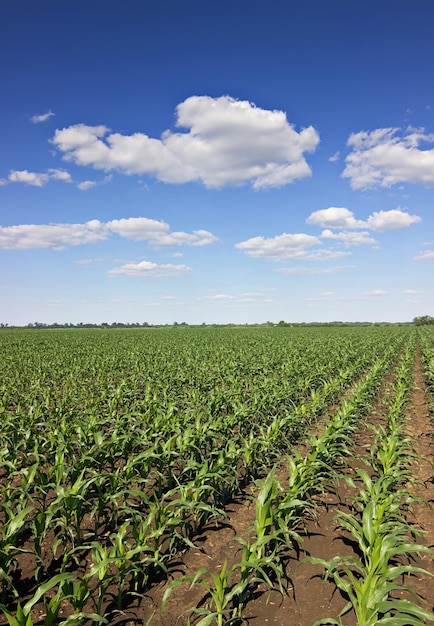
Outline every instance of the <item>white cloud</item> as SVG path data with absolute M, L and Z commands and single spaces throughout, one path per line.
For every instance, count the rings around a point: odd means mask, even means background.
M 298 274 L 309 275 L 317 275 L 337 273 L 342 271 L 346 271 L 350 269 L 354 269 L 356 267 L 353 265 L 341 265 L 343 266 L 323 267 L 310 267 L 304 266 L 288 268 L 279 268 L 275 270 L 288 275 Z
M 389 292 L 379 289 L 375 289 L 377 290 L 372 290 L 364 293 L 366 294 L 364 295 L 369 296 L 378 297 L 385 296 L 389 294 Z
M 309 297 L 305 299 L 308 301 L 319 301 L 332 299 L 332 300 L 337 302 L 344 301 L 366 301 L 372 298 L 383 297 L 389 295 L 389 292 L 382 290 L 373 290 L 363 293 L 365 294 L 359 294 L 339 296 L 332 292 L 324 292 L 321 296 Z
M 325 228 L 348 228 L 352 229 L 365 226 L 363 222 L 355 219 L 353 212 L 346 208 L 330 207 L 330 208 L 319 210 L 314 212 L 306 219 L 306 223 Z
M 415 257 L 414 256 L 415 260 L 429 260 L 434 259 L 434 250 L 428 250 L 424 252 L 423 252 L 419 255 Z
M 239 243 L 235 244 L 235 248 L 254 258 L 264 258 L 276 261 L 281 261 L 288 259 L 314 261 L 325 261 L 340 258 L 351 253 L 332 249 L 328 249 L 322 248 L 318 250 L 312 250 L 313 247 L 322 245 L 321 238 L 305 234 L 292 234 L 284 233 L 272 238 L 265 238 L 261 236 L 255 237 Z
M 83 181 L 77 184 L 78 189 L 83 190 L 87 190 L 92 188 L 96 186 L 98 182 L 90 180 L 85 180 L 87 181 Z
M 321 249 L 317 251 L 307 254 L 304 258 L 304 260 L 321 262 L 331 260 L 338 259 L 350 255 L 351 253 L 347 251 L 341 251 L 334 249 Z
M 420 217 L 416 215 L 412 215 L 400 209 L 394 209 L 394 210 L 374 212 L 367 220 L 367 227 L 378 232 L 383 232 L 396 229 L 409 227 L 411 224 L 418 223 L 422 221 Z
M 155 247 L 166 246 L 181 245 L 202 246 L 207 245 L 219 241 L 216 237 L 206 230 L 197 230 L 192 233 L 178 232 L 170 232 L 170 226 L 165 222 L 141 217 L 136 218 L 125 218 L 118 220 L 113 220 L 107 223 L 108 228 L 122 237 L 135 241 L 146 241 Z
M 168 278 L 187 274 L 191 272 L 191 268 L 187 265 L 159 264 L 147 261 L 143 261 L 136 264 L 134 263 L 129 263 L 125 264 L 120 267 L 109 270 L 108 274 L 111 276 L 123 275 L 137 277 L 162 278 Z
M 341 242 L 346 246 L 372 245 L 376 245 L 379 243 L 370 236 L 368 232 L 364 231 L 345 231 L 338 233 L 334 233 L 328 229 L 323 231 L 320 236 L 323 239 L 333 240 L 337 240 Z
M 253 257 L 260 257 L 275 260 L 281 260 L 289 258 L 296 259 L 301 259 L 306 258 L 309 249 L 321 243 L 318 237 L 305 234 L 289 234 L 286 233 L 272 238 L 265 238 L 261 236 L 251 238 L 243 242 L 237 243 L 234 247 Z
M 374 187 L 388 187 L 400 183 L 417 183 L 430 186 L 434 184 L 434 148 L 421 148 L 421 145 L 434 144 L 434 134 L 426 134 L 423 128 L 417 129 L 409 127 L 403 132 L 398 128 L 382 128 L 367 132 L 363 131 L 351 135 L 347 142 L 352 151 L 346 158 L 346 166 L 342 174 L 343 177 L 349 178 L 352 189 L 366 189 Z
M 32 123 L 37 124 L 37 123 L 41 123 L 46 121 L 50 118 L 55 115 L 50 109 L 49 111 L 43 114 L 37 115 L 35 115 L 30 118 Z
M 410 214 L 400 208 L 387 211 L 383 211 L 375 212 L 369 216 L 367 220 L 357 220 L 353 212 L 346 208 L 331 207 L 326 209 L 315 211 L 307 218 L 306 223 L 325 228 L 354 229 L 365 228 L 379 232 L 409 227 L 412 224 L 422 222 L 419 216 Z
M 72 182 L 71 175 L 66 171 L 62 169 L 49 169 L 48 172 L 49 179 L 62 181 L 67 182 Z
M 170 226 L 164 222 L 141 217 L 137 218 L 126 218 L 105 223 L 96 220 L 92 220 L 84 224 L 45 224 L 37 225 L 27 224 L 5 227 L 0 227 L 0 248 L 9 249 L 30 249 L 47 248 L 62 249 L 67 246 L 73 246 L 106 240 L 111 234 L 115 233 L 124 238 L 135 241 L 146 241 L 154 247 L 187 245 L 192 246 L 202 246 L 211 244 L 219 240 L 211 233 L 204 230 L 197 230 L 192 233 L 176 232 L 170 232 Z
M 247 101 L 238 101 L 228 96 L 213 98 L 206 96 L 192 96 L 177 106 L 177 128 L 187 128 L 188 132 L 165 131 L 158 140 L 139 132 L 128 136 L 112 132 L 105 126 L 89 126 L 81 124 L 57 130 L 52 141 L 64 155 L 64 159 L 105 171 L 118 170 L 127 174 L 146 174 L 168 183 L 184 183 L 192 181 L 200 181 L 208 187 L 219 187 L 249 183 L 255 188 L 282 186 L 311 175 L 311 170 L 304 157 L 304 153 L 314 152 L 319 142 L 318 132 L 312 127 L 304 128 L 298 133 L 288 121 L 284 112 L 264 110 Z
M 402 293 L 406 295 L 415 295 L 421 293 L 417 290 L 411 289 L 406 289 L 408 290 L 404 290 Z
M 98 220 L 92 220 L 82 224 L 58 224 L 36 225 L 33 224 L 4 227 L 0 227 L 0 248 L 7 249 L 38 249 L 51 248 L 59 250 L 69 246 L 74 246 L 91 243 L 96 243 L 107 239 L 109 232 L 105 225 Z
M 40 173 L 28 172 L 26 169 L 21 171 L 11 171 L 8 178 L 9 182 L 18 182 L 23 183 L 29 185 L 41 187 L 47 183 L 49 179 L 48 174 Z
M 328 158 L 330 159 L 327 159 L 331 162 L 336 162 L 338 161 L 340 156 L 340 152 L 338 151 L 336 151 L 335 154 Z
M 87 258 L 75 260 L 74 263 L 80 265 L 89 265 L 94 263 L 98 263 L 113 262 L 113 261 L 117 262 L 116 260 L 106 257 L 100 257 L 98 258 Z
M 8 177 L 8 182 L 21 183 L 31 186 L 41 187 L 48 183 L 51 180 L 56 180 L 70 183 L 72 180 L 70 174 L 66 171 L 62 169 L 50 169 L 42 173 L 30 172 L 26 170 L 15 170 L 11 171 Z
M 214 305 L 217 304 L 227 305 L 242 304 L 253 304 L 260 303 L 260 304 L 273 302 L 273 300 L 268 297 L 266 293 L 259 291 L 257 292 L 249 292 L 238 294 L 232 294 L 220 293 L 208 296 L 202 296 L 198 298 L 198 300 L 207 302 Z
M 86 180 L 81 182 L 77 184 L 77 188 L 83 191 L 85 191 L 92 188 L 96 186 L 100 186 L 108 183 L 111 182 L 113 176 L 110 174 L 111 175 L 107 175 L 100 181 L 90 180 Z

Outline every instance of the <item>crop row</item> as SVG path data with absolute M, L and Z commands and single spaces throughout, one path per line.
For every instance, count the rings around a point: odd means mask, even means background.
M 307 519 L 315 517 L 316 500 L 314 496 L 324 494 L 325 489 L 338 477 L 346 458 L 350 454 L 353 434 L 360 426 L 395 355 L 391 353 L 378 360 L 362 380 L 355 384 L 351 394 L 336 407 L 321 434 L 311 436 L 308 441 L 308 450 L 305 456 L 294 450 L 286 456 L 285 463 L 288 477 L 284 484 L 278 480 L 273 468 L 263 480 L 256 481 L 259 491 L 256 497 L 256 513 L 249 539 L 236 538 L 241 547 L 240 554 L 241 560 L 229 567 L 226 560 L 217 573 L 203 567 L 193 577 L 178 577 L 169 586 L 163 599 L 163 606 L 174 589 L 186 582 L 190 582 L 191 586 L 200 585 L 206 590 L 209 602 L 204 606 L 190 608 L 190 612 L 205 616 L 196 625 L 203 626 L 214 623 L 220 626 L 243 616 L 243 610 L 258 584 L 266 585 L 269 589 L 277 587 L 283 593 L 282 583 L 285 579 L 284 562 L 288 551 L 303 544 L 301 533 Z
M 409 336 L 408 328 L 374 329 L 307 333 L 294 329 L 262 329 L 173 331 L 75 332 L 71 331 L 9 332 L 2 337 L 4 376 L 0 389 L 2 434 L 0 453 L 0 554 L 1 604 L 10 624 L 32 624 L 33 607 L 44 604 L 43 624 L 101 622 L 170 573 L 171 562 L 179 552 L 193 546 L 207 524 L 224 519 L 226 504 L 250 482 L 262 474 L 302 435 L 311 422 L 347 393 L 326 430 L 327 444 L 312 440 L 310 461 L 288 457 L 295 486 L 301 475 L 318 489 L 320 475 L 313 474 L 313 455 L 324 472 L 333 464 L 321 458 L 323 445 L 332 453 L 334 443 L 346 445 L 345 432 L 333 431 L 341 418 L 357 420 L 372 391 Z M 309 510 L 311 493 L 289 494 L 285 514 L 269 523 L 266 508 L 286 499 L 274 476 L 264 481 L 261 493 L 265 509 L 259 511 L 252 540 L 243 545 L 243 564 L 235 574 L 250 588 L 255 578 L 267 581 L 279 573 L 275 555 L 284 538 L 287 546 L 303 507 Z M 231 609 L 239 611 L 244 602 L 242 591 L 232 594 Z M 259 558 L 257 568 L 245 564 Z
M 431 410 L 434 411 L 434 333 L 434 329 L 430 326 L 422 327 L 418 329 L 425 375 L 428 388 L 431 393 Z
M 340 618 L 352 609 L 355 614 L 359 626 L 411 624 L 421 626 L 434 619 L 434 614 L 422 607 L 423 599 L 414 592 L 411 585 L 411 575 L 432 575 L 426 570 L 411 564 L 412 558 L 423 553 L 434 553 L 429 547 L 416 542 L 417 532 L 407 519 L 407 512 L 416 498 L 408 487 L 418 479 L 411 464 L 415 459 L 412 440 L 406 435 L 405 408 L 408 401 L 413 377 L 415 342 L 414 336 L 403 354 L 396 378 L 390 393 L 385 425 L 371 426 L 376 437 L 368 459 L 364 460 L 367 467 L 356 472 L 355 478 L 345 478 L 349 485 L 356 490 L 350 513 L 339 511 L 336 517 L 342 530 L 352 538 L 357 548 L 354 556 L 336 556 L 328 561 L 310 557 L 311 562 L 320 564 L 325 568 L 326 578 L 330 577 L 349 600 L 341 613 Z M 342 620 L 324 618 L 316 624 L 342 624 Z M 399 598 L 406 592 L 413 600 Z

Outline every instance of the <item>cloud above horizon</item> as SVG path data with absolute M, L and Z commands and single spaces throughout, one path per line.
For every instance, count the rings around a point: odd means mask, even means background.
M 434 144 L 434 134 L 427 134 L 424 128 L 417 128 L 409 127 L 404 131 L 399 128 L 381 128 L 368 132 L 363 131 L 351 134 L 347 142 L 351 150 L 345 160 L 346 166 L 341 177 L 349 178 L 351 187 L 356 190 L 361 190 L 378 187 L 387 187 L 400 183 L 416 183 L 428 186 L 434 185 L 434 147 L 421 147 Z
M 42 123 L 46 121 L 55 115 L 50 109 L 49 111 L 43 114 L 37 115 L 33 115 L 30 119 L 31 122 L 35 124 Z
M 368 232 L 364 231 L 345 231 L 337 233 L 333 233 L 329 228 L 321 232 L 320 238 L 331 240 L 336 240 L 342 243 L 347 247 L 353 246 L 368 245 L 377 246 L 378 242 L 370 236 Z
M 253 292 L 247 292 L 234 295 L 234 294 L 219 293 L 205 296 L 201 296 L 197 298 L 200 301 L 204 301 L 215 306 L 215 305 L 234 306 L 238 304 L 244 304 L 248 305 L 259 304 L 267 304 L 273 302 L 273 300 L 265 291 L 255 291 Z
M 312 250 L 312 248 L 323 245 L 319 237 L 301 233 L 295 234 L 284 233 L 274 237 L 267 238 L 260 236 L 251 238 L 245 241 L 235 244 L 235 248 L 254 258 L 264 258 L 274 261 L 282 261 L 287 259 L 315 261 L 324 261 L 343 257 L 350 253 L 333 249 L 327 249 L 323 248 Z
M 415 260 L 434 260 L 434 250 L 427 250 L 414 257 Z
M 148 261 L 142 261 L 138 263 L 128 263 L 108 271 L 108 276 L 117 276 L 122 275 L 135 277 L 156 278 L 168 278 L 188 274 L 193 270 L 188 265 L 164 264 L 159 264 Z
M 247 101 L 240 101 L 228 96 L 213 98 L 206 96 L 191 96 L 176 107 L 176 127 L 185 128 L 189 132 L 174 132 L 167 130 L 157 139 L 140 132 L 129 135 L 111 132 L 108 127 L 79 124 L 56 130 L 52 142 L 63 155 L 64 160 L 106 171 L 114 170 L 130 175 L 148 175 L 167 183 L 184 183 L 198 181 L 211 188 L 249 184 L 255 189 L 283 186 L 311 175 L 311 170 L 303 154 L 314 152 L 319 143 L 319 133 L 311 126 L 296 132 L 283 111 L 262 109 Z
M 17 183 L 21 183 L 30 186 L 42 187 L 52 180 L 60 181 L 69 183 L 72 182 L 71 176 L 65 169 L 56 169 L 52 168 L 42 172 L 30 172 L 27 170 L 12 170 L 9 175 L 7 180 L 3 179 L 3 184 L 7 184 L 8 182 Z
M 353 212 L 343 207 L 331 207 L 327 209 L 315 211 L 306 219 L 306 223 L 325 229 L 317 236 L 302 233 L 294 234 L 285 233 L 272 237 L 267 238 L 259 236 L 235 244 L 235 248 L 240 250 L 249 256 L 257 258 L 266 258 L 273 261 L 281 261 L 287 259 L 317 261 L 323 261 L 340 258 L 350 253 L 333 248 L 320 248 L 315 250 L 311 249 L 323 245 L 324 241 L 333 241 L 348 248 L 363 245 L 369 245 L 376 248 L 380 247 L 378 241 L 371 236 L 368 230 L 383 232 L 407 227 L 422 220 L 419 216 L 412 215 L 400 209 L 375 212 L 365 220 L 356 219 Z M 337 228 L 342 232 L 332 232 Z
M 161 247 L 185 245 L 192 246 L 204 246 L 218 241 L 217 237 L 205 230 L 196 230 L 190 233 L 170 231 L 170 226 L 165 222 L 142 217 L 136 218 L 123 218 L 119 220 L 112 220 L 105 223 L 95 219 L 82 224 L 26 224 L 4 227 L 0 227 L 0 249 L 49 249 L 60 250 L 67 247 L 99 242 L 107 240 L 114 233 L 126 239 L 134 241 L 145 241 L 155 248 Z
M 306 223 L 324 228 L 339 229 L 361 229 L 363 228 L 379 232 L 383 232 L 408 227 L 412 224 L 418 223 L 422 221 L 419 216 L 410 214 L 400 208 L 387 211 L 382 210 L 371 214 L 366 220 L 360 220 L 356 219 L 353 212 L 346 208 L 342 207 L 330 207 L 330 208 L 319 210 L 314 212 L 306 219 Z

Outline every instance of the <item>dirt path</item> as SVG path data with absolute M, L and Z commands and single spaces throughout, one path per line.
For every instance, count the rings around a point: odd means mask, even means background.
M 434 549 L 434 422 L 429 411 L 429 398 L 424 378 L 422 362 L 418 353 L 415 368 L 415 387 L 412 393 L 407 410 L 407 432 L 413 438 L 414 450 L 417 456 L 413 463 L 413 467 L 417 483 L 409 486 L 410 491 L 422 500 L 412 504 L 409 514 L 409 521 L 423 533 L 418 542 Z M 427 576 L 417 576 L 412 579 L 412 588 L 427 600 L 427 609 L 434 611 L 434 579 Z M 421 555 L 417 564 L 428 571 L 434 576 L 434 553 Z

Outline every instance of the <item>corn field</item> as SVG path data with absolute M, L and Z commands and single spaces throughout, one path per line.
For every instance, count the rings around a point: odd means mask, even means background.
M 191 625 L 337 624 L 352 626 L 427 624 L 434 621 L 434 540 L 430 502 L 434 500 L 433 430 L 434 394 L 434 331 L 432 327 L 392 326 L 347 327 L 159 328 L 120 330 L 89 329 L 47 330 L 9 330 L 0 333 L 2 372 L 0 384 L 0 623 L 12 626 L 112 624 Z M 416 431 L 415 391 L 423 392 L 425 449 Z M 331 535 L 319 541 L 326 517 Z M 309 598 L 309 584 L 318 591 Z

